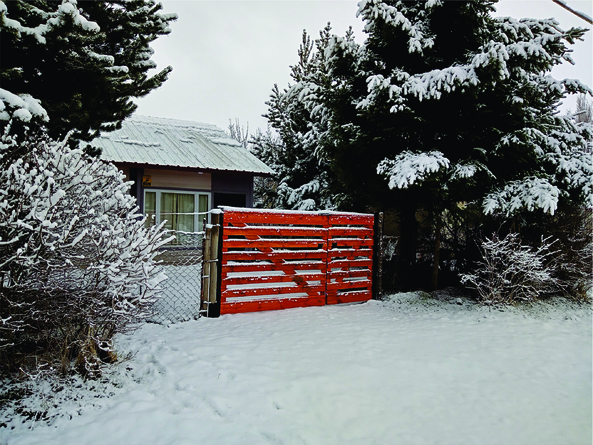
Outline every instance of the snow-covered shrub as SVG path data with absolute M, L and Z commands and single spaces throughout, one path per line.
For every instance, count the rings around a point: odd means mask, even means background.
M 128 194 L 129 185 L 115 166 L 88 157 L 80 150 L 70 150 L 65 142 L 57 143 L 42 134 L 20 136 L 18 141 L 6 132 L 0 140 L 0 370 L 11 371 L 39 366 L 67 372 L 74 368 L 83 374 L 93 376 L 100 372 L 100 362 L 115 359 L 110 343 L 114 334 L 124 331 L 149 315 L 151 306 L 159 292 L 159 282 L 165 278 L 154 261 L 158 248 L 167 241 L 161 226 L 145 228 L 143 219 L 137 215 L 135 199 Z
M 554 268 L 550 261 L 555 252 L 550 251 L 551 244 L 549 238 L 543 239 L 540 246 L 534 249 L 528 246 L 522 245 L 519 235 L 515 233 L 511 233 L 501 240 L 495 233 L 491 239 L 483 240 L 481 246 L 482 259 L 473 273 L 461 274 L 461 282 L 468 287 L 477 291 L 482 302 L 493 304 L 509 304 L 519 301 L 534 301 L 541 295 L 557 287 L 557 281 L 554 277 Z
M 557 266 L 555 277 L 559 280 L 559 290 L 567 297 L 579 300 L 586 300 L 590 298 L 589 293 L 593 285 L 593 209 L 585 207 L 570 207 L 561 209 L 545 225 L 545 230 L 559 240 L 555 248 L 558 252 L 555 259 Z

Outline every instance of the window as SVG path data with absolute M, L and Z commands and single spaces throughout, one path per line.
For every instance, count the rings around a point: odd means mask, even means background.
M 197 232 L 203 230 L 203 218 L 209 216 L 204 214 L 209 208 L 210 194 L 197 192 L 183 192 L 162 190 L 145 190 L 144 201 L 144 211 L 148 216 L 146 223 L 147 226 L 154 225 L 166 220 L 165 227 L 167 229 L 182 232 Z
M 214 207 L 222 206 L 241 207 L 247 207 L 247 198 L 246 194 L 236 193 L 214 193 Z

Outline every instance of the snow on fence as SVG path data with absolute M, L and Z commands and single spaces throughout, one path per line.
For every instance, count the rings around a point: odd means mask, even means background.
M 162 292 L 160 297 L 155 303 L 153 307 L 154 314 L 152 320 L 158 323 L 167 323 L 180 322 L 198 318 L 200 313 L 201 299 L 200 300 L 201 289 L 203 258 L 203 248 L 204 232 L 189 233 L 172 231 L 176 238 L 174 242 L 164 247 L 156 258 L 161 264 L 163 271 L 168 278 L 161 283 Z
M 206 232 L 204 279 L 204 300 L 209 317 L 224 314 L 367 301 L 373 297 L 373 278 L 374 264 L 380 264 L 374 248 L 377 222 L 374 215 L 349 213 L 276 211 L 223 207 L 221 213 L 213 215 L 213 224 Z

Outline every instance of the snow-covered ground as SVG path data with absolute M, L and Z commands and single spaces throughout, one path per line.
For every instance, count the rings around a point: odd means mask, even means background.
M 82 383 L 74 390 L 64 389 L 53 396 L 47 386 L 30 406 L 43 406 L 52 420 L 29 429 L 32 420 L 22 423 L 7 410 L 0 416 L 0 444 L 90 445 L 97 444 L 343 444 L 468 444 L 591 445 L 592 418 L 592 347 L 590 306 L 538 304 L 530 308 L 491 309 L 471 304 L 424 299 L 415 294 L 398 294 L 383 302 L 372 301 L 361 305 L 319 307 L 223 316 L 218 319 L 201 319 L 166 327 L 150 323 L 134 334 L 117 338 L 120 355 L 137 351 L 135 356 L 108 371 L 114 384 Z

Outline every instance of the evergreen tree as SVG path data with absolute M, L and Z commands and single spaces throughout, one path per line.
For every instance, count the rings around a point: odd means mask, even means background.
M 148 71 L 157 66 L 151 59 L 153 51 L 148 45 L 160 36 L 170 34 L 169 22 L 176 19 L 176 14 L 159 14 L 162 6 L 151 0 L 120 0 L 76 3 L 76 0 L 52 1 L 44 0 L 0 2 L 0 36 L 2 59 L 0 70 L 0 126 L 4 126 L 12 116 L 17 121 L 42 120 L 52 138 L 63 138 L 70 130 L 75 129 L 74 139 L 90 140 L 101 131 L 109 131 L 120 127 L 122 121 L 137 108 L 132 99 L 144 96 L 164 82 L 172 68 L 168 67 L 149 77 Z
M 284 172 L 284 167 L 281 163 L 279 157 L 284 147 L 278 135 L 269 127 L 264 134 L 259 128 L 255 135 L 249 140 L 248 149 L 252 153 L 258 158 L 266 163 L 276 174 L 270 177 L 256 177 L 254 180 L 254 207 L 272 209 L 278 207 L 278 180 L 279 176 L 278 172 Z
M 329 42 L 331 28 L 328 24 L 320 34 L 320 38 L 314 42 L 307 33 L 303 31 L 302 42 L 298 52 L 299 62 L 291 68 L 291 76 L 295 83 L 281 92 L 276 84 L 267 103 L 269 112 L 263 116 L 268 119 L 270 127 L 277 131 L 278 136 L 273 136 L 270 132 L 258 135 L 252 142 L 253 152 L 276 171 L 274 182 L 275 186 L 270 190 L 255 190 L 262 196 L 266 196 L 265 202 L 277 208 L 304 210 L 335 209 L 335 197 L 332 191 L 332 175 L 327 161 L 317 149 L 318 145 L 319 126 L 322 121 L 314 106 L 309 107 L 319 90 L 327 84 L 325 50 Z M 269 186 L 270 182 L 259 184 Z
M 400 276 L 409 278 L 416 252 L 417 211 L 422 210 L 434 221 L 437 257 L 442 215 L 465 213 L 500 214 L 509 218 L 523 211 L 555 212 L 561 200 L 574 203 L 591 202 L 592 159 L 585 152 L 586 141 L 591 138 L 591 126 L 558 115 L 559 100 L 569 93 L 592 94 L 589 88 L 575 80 L 555 80 L 549 74 L 550 69 L 564 60 L 571 61 L 568 45 L 583 37 L 585 30 L 578 28 L 563 31 L 555 20 L 493 18 L 494 0 L 465 2 L 434 0 L 418 2 L 362 0 L 357 13 L 363 18 L 368 39 L 361 46 L 348 37 L 332 37 L 325 52 L 327 72 L 332 81 L 305 106 L 322 114 L 324 131 L 316 138 L 331 163 L 333 173 L 348 196 L 347 208 L 356 210 L 377 209 L 398 211 L 400 227 Z

